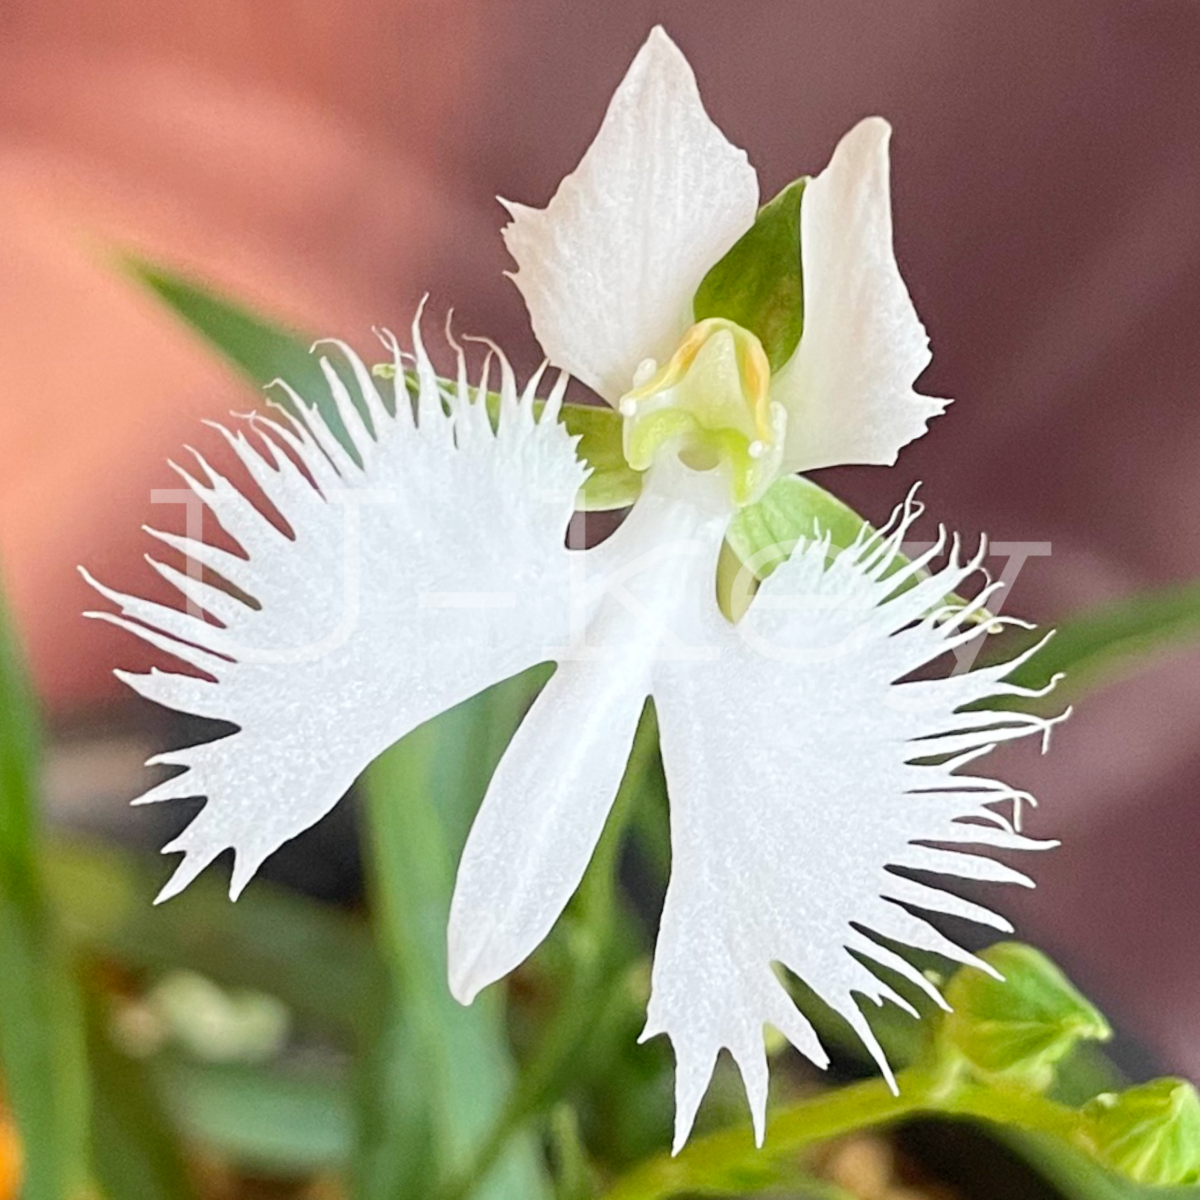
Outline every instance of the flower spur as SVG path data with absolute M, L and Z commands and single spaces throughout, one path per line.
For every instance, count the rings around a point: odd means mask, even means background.
M 975 623 L 995 585 L 960 605 L 945 602 L 981 564 L 940 540 L 910 564 L 900 547 L 918 511 L 910 499 L 887 526 L 837 553 L 820 535 L 800 542 L 733 625 L 717 607 L 715 569 L 731 516 L 788 473 L 836 463 L 889 463 L 945 404 L 912 391 L 929 349 L 892 254 L 885 122 L 868 119 L 842 139 L 827 169 L 804 186 L 799 218 L 803 321 L 791 348 L 721 313 L 701 315 L 693 299 L 757 226 L 755 173 L 706 116 L 684 56 L 656 29 L 633 63 L 590 150 L 544 211 L 513 205 L 506 237 L 534 326 L 550 362 L 585 382 L 622 413 L 624 455 L 641 474 L 640 497 L 612 537 L 587 552 L 566 549 L 563 535 L 589 471 L 559 419 L 566 376 L 537 402 L 541 372 L 522 388 L 497 350 L 474 387 L 459 349 L 454 381 L 437 378 L 415 322 L 409 361 L 393 341 L 394 401 L 352 351 L 321 360 L 345 440 L 293 391 L 290 410 L 219 432 L 278 520 L 273 520 L 197 453 L 195 469 L 175 468 L 243 553 L 159 531 L 153 535 L 229 585 L 151 563 L 191 606 L 185 612 L 94 584 L 120 611 L 94 614 L 136 634 L 197 672 L 118 673 L 137 692 L 171 708 L 232 723 L 237 732 L 154 760 L 182 770 L 139 801 L 204 796 L 207 804 L 167 850 L 185 855 L 159 898 L 175 895 L 226 848 L 235 851 L 231 893 L 236 897 L 268 855 L 326 814 L 375 755 L 430 717 L 540 661 L 558 664 L 500 761 L 462 853 L 448 930 L 451 990 L 463 1002 L 519 964 L 544 938 L 582 877 L 616 792 L 647 696 L 656 706 L 671 809 L 672 870 L 655 953 L 646 1035 L 667 1033 L 676 1054 L 676 1149 L 686 1140 L 720 1048 L 738 1062 L 760 1142 L 769 1080 L 762 1027 L 770 1023 L 818 1065 L 827 1057 L 775 968 L 790 970 L 853 1026 L 890 1081 L 890 1067 L 855 997 L 910 1006 L 866 964 L 890 968 L 938 1001 L 930 981 L 884 942 L 897 942 L 983 967 L 915 910 L 962 917 L 1007 931 L 1003 918 L 909 872 L 1027 884 L 1026 876 L 976 850 L 1042 848 L 993 807 L 1026 794 L 965 769 L 998 743 L 1048 729 L 1046 719 L 986 705 L 990 697 L 1034 694 L 1003 680 L 1017 662 L 931 679 L 913 673 L 983 633 Z M 498 375 L 498 399 L 488 410 L 488 368 Z

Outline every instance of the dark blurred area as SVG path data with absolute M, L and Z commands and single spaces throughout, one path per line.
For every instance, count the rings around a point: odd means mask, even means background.
M 565 4 L 417 0 L 180 5 L 133 0 L 2 0 L 0 25 L 0 556 L 43 697 L 61 737 L 49 787 L 60 815 L 88 825 L 135 822 L 122 805 L 138 789 L 137 762 L 164 734 L 163 716 L 121 694 L 109 668 L 137 661 L 131 641 L 79 618 L 91 601 L 74 565 L 120 581 L 139 568 L 142 523 L 171 524 L 150 502 L 151 488 L 173 485 L 164 459 L 199 436 L 198 419 L 249 406 L 248 392 L 201 346 L 114 269 L 112 249 L 136 247 L 299 325 L 368 346 L 372 324 L 404 328 L 424 291 L 464 329 L 492 335 L 527 369 L 539 358 L 517 292 L 506 280 L 497 194 L 540 205 L 585 149 L 614 87 L 651 24 L 661 21 L 691 59 L 712 116 L 760 169 L 764 194 L 823 166 L 837 138 L 861 115 L 881 112 L 895 125 L 893 170 L 898 254 L 936 352 L 922 389 L 957 401 L 893 470 L 848 467 L 821 480 L 871 517 L 881 518 L 918 478 L 932 516 L 967 535 L 1053 545 L 1026 564 L 1006 609 L 1047 624 L 1085 604 L 1200 573 L 1200 9 L 1193 0 L 902 0 Z M 1009 772 L 1042 799 L 1031 828 L 1065 845 L 1036 864 L 1038 891 L 1004 900 L 1022 936 L 1052 953 L 1114 1018 L 1152 1050 L 1162 1070 L 1200 1076 L 1200 876 L 1194 865 L 1200 834 L 1200 653 L 1189 652 L 1090 698 L 1055 735 L 1052 755 L 1012 752 Z M 350 840 L 325 823 L 291 850 L 329 866 L 328 841 Z M 138 812 L 143 837 L 159 816 Z

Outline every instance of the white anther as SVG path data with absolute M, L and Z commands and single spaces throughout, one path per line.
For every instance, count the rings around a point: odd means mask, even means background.
M 634 372 L 633 381 L 633 388 L 639 388 L 648 383 L 657 370 L 658 365 L 655 359 L 647 357 L 641 361 Z
M 619 410 L 623 416 L 628 417 L 635 415 L 637 407 L 636 401 L 630 397 L 625 397 L 620 401 Z
M 752 459 L 759 459 L 766 453 L 766 447 L 765 443 L 759 440 L 755 440 L 749 443 L 747 452 Z

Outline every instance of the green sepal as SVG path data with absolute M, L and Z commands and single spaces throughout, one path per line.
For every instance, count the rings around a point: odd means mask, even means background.
M 718 597 L 724 614 L 735 622 L 744 614 L 759 584 L 788 559 L 799 541 L 828 535 L 833 553 L 853 546 L 860 535 L 868 539 L 878 532 L 849 506 L 805 477 L 793 475 L 778 479 L 758 502 L 740 509 L 730 522 L 718 572 Z M 904 568 L 910 560 L 897 554 L 888 573 L 893 574 Z M 953 594 L 945 603 L 960 607 L 968 602 Z M 978 622 L 990 620 L 992 615 L 981 609 L 977 615 Z M 919 579 L 913 577 L 904 587 L 914 586 Z
M 1002 980 L 976 969 L 959 969 L 948 984 L 945 997 L 952 1010 L 939 1021 L 935 1049 L 944 1054 L 948 1051 L 966 1061 L 973 1073 L 986 1080 L 1008 1080 L 1044 1091 L 1053 1080 L 1055 1066 L 1082 1041 L 1108 1041 L 1112 1032 L 1105 1018 L 1046 956 L 1026 945 L 1009 942 L 996 944 L 981 953 L 980 958 L 1002 975 Z
M 1119 1093 L 1105 1093 L 1093 1099 L 1083 1109 L 1096 1156 L 1106 1167 L 1137 1183 L 1162 1186 L 1200 1183 L 1200 1098 L 1191 1082 L 1164 1077 Z
M 866 520 L 838 498 L 804 477 L 793 475 L 780 478 L 756 504 L 743 507 L 732 519 L 726 535 L 731 548 L 741 562 L 749 567 L 757 579 L 763 580 L 789 558 L 798 540 L 828 534 L 834 548 L 844 549 L 852 545 L 867 525 Z
M 729 319 L 758 336 L 774 374 L 792 357 L 800 339 L 804 320 L 800 232 L 800 209 L 807 176 L 790 183 L 760 210 L 753 225 L 707 273 L 696 292 L 693 303 L 695 321 L 716 317 Z
M 576 507 L 582 511 L 607 511 L 631 506 L 640 496 L 643 475 L 629 466 L 622 449 L 622 416 L 609 406 L 564 404 L 559 418 L 569 433 L 581 437 L 576 451 L 592 470 L 576 498 Z

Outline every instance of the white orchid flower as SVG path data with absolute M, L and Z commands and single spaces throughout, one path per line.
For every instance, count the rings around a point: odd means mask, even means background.
M 929 359 L 927 341 L 893 257 L 885 121 L 858 124 L 802 194 L 803 333 L 785 362 L 775 364 L 755 333 L 722 316 L 696 321 L 692 301 L 707 274 L 755 223 L 760 198 L 754 171 L 705 114 L 688 63 L 662 30 L 655 30 L 630 67 L 586 156 L 542 211 L 515 205 L 505 235 L 536 333 L 551 363 L 583 381 L 624 414 L 624 451 L 643 476 L 642 495 L 613 537 L 588 552 L 566 549 L 564 532 L 587 472 L 558 418 L 566 378 L 560 377 L 540 413 L 499 352 L 500 404 L 491 417 L 462 366 L 453 385 L 437 380 L 414 324 L 411 382 L 394 342 L 399 402 L 387 404 L 368 368 L 343 348 L 362 407 L 329 361 L 322 361 L 350 450 L 311 409 L 221 433 L 274 511 L 275 520 L 197 455 L 197 474 L 179 471 L 242 553 L 161 532 L 153 535 L 233 585 L 231 589 L 153 564 L 204 617 L 97 586 L 121 611 L 101 614 L 194 669 L 121 676 L 139 693 L 174 709 L 235 724 L 237 732 L 156 759 L 186 770 L 147 792 L 140 802 L 204 795 L 208 803 L 167 850 L 185 855 L 159 898 L 173 896 L 228 847 L 235 852 L 231 894 L 236 897 L 269 854 L 325 815 L 374 756 L 432 716 L 540 661 L 559 664 L 499 763 L 462 855 L 449 924 L 450 987 L 463 1003 L 516 966 L 545 938 L 581 879 L 615 796 L 647 696 L 656 704 L 671 807 L 672 872 L 655 955 L 646 1035 L 668 1033 L 677 1059 L 677 1149 L 687 1137 L 721 1047 L 741 1069 L 759 1141 L 763 1135 L 768 1075 L 762 1027 L 770 1023 L 818 1065 L 828 1059 L 775 967 L 791 970 L 852 1025 L 892 1079 L 855 995 L 910 1006 L 864 963 L 883 964 L 938 999 L 926 977 L 884 944 L 887 939 L 982 966 L 913 910 L 955 915 L 1007 930 L 1004 919 L 908 872 L 1028 884 L 1023 874 L 969 849 L 1039 848 L 994 807 L 1025 794 L 962 769 L 998 743 L 1046 729 L 1044 719 L 986 707 L 988 696 L 1031 694 L 1001 681 L 1013 664 L 931 679 L 912 674 L 973 637 L 982 603 L 945 607 L 979 560 L 932 566 L 945 541 L 910 565 L 899 554 L 914 508 L 836 556 L 818 536 L 795 547 L 735 626 L 719 611 L 713 579 L 729 519 L 784 474 L 837 463 L 890 463 L 945 405 L 912 390 Z

